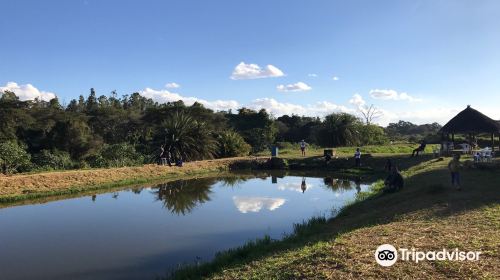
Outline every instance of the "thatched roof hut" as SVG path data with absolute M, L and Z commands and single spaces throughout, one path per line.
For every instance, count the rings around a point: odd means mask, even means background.
M 493 120 L 480 112 L 470 107 L 470 104 L 466 109 L 462 111 L 453 118 L 446 124 L 442 127 L 440 131 L 443 136 L 448 135 L 448 140 L 451 133 L 452 137 L 452 141 L 454 142 L 454 134 L 464 134 L 468 135 L 472 138 L 475 138 L 475 135 L 480 134 L 486 133 L 491 135 L 491 144 L 494 151 L 495 141 L 494 136 L 499 134 L 499 143 L 500 141 L 500 121 Z
M 490 118 L 478 111 L 474 109 L 467 105 L 467 108 L 459 113 L 453 118 L 445 125 L 441 128 L 440 132 L 448 134 L 467 134 L 490 133 L 496 134 L 500 133 L 500 122 L 494 120 Z

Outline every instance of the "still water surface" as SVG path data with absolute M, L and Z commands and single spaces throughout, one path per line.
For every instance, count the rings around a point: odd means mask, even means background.
M 180 264 L 208 260 L 214 256 L 215 252 L 244 244 L 248 240 L 262 237 L 266 234 L 277 239 L 292 231 L 292 225 L 316 216 L 330 216 L 333 209 L 337 209 L 354 198 L 356 192 L 367 189 L 367 185 L 351 181 L 320 177 L 285 176 L 281 178 L 264 175 L 258 178 L 245 175 L 178 181 L 158 185 L 132 188 L 116 192 L 50 202 L 43 204 L 29 205 L 0 209 L 0 279 L 152 279 L 165 274 Z

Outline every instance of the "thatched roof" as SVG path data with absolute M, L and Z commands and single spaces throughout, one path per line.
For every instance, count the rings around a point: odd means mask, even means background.
M 467 105 L 467 108 L 459 113 L 453 118 L 445 125 L 441 128 L 440 132 L 445 133 L 500 133 L 500 123 L 490 118 Z

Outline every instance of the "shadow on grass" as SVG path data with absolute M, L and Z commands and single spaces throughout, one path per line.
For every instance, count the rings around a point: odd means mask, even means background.
M 328 221 L 323 218 L 316 218 L 295 227 L 295 232 L 281 240 L 272 240 L 268 237 L 250 242 L 244 246 L 217 254 L 213 261 L 195 266 L 183 267 L 167 276 L 167 279 L 198 279 L 209 276 L 227 269 L 248 263 L 272 255 L 295 249 L 321 241 L 329 241 L 341 234 L 361 228 L 384 224 L 400 219 L 412 219 L 412 215 L 417 215 L 419 219 L 438 219 L 500 202 L 500 170 L 476 170 L 470 169 L 462 172 L 462 191 L 451 188 L 449 180 L 449 173 L 446 169 L 446 162 L 439 159 L 429 160 L 422 157 L 409 159 L 404 157 L 398 159 L 407 166 L 413 166 L 407 173 L 406 187 L 399 192 L 391 194 L 383 194 L 382 189 L 383 185 L 381 181 L 374 184 L 369 192 L 361 192 L 356 201 L 344 207 L 335 218 Z

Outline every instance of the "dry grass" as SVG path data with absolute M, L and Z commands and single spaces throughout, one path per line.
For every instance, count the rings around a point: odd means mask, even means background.
M 64 193 L 71 190 L 85 191 L 86 188 L 93 188 L 96 186 L 108 184 L 119 185 L 120 182 L 127 183 L 132 183 L 135 181 L 151 181 L 159 179 L 211 172 L 227 170 L 232 163 L 253 160 L 253 158 L 231 158 L 229 159 L 222 159 L 190 162 L 185 163 L 183 167 L 173 167 L 153 165 L 146 165 L 139 167 L 129 167 L 106 169 L 76 170 L 74 171 L 50 172 L 47 173 L 6 176 L 0 176 L 0 199 L 4 199 L 9 198 L 32 194 L 45 194 Z

